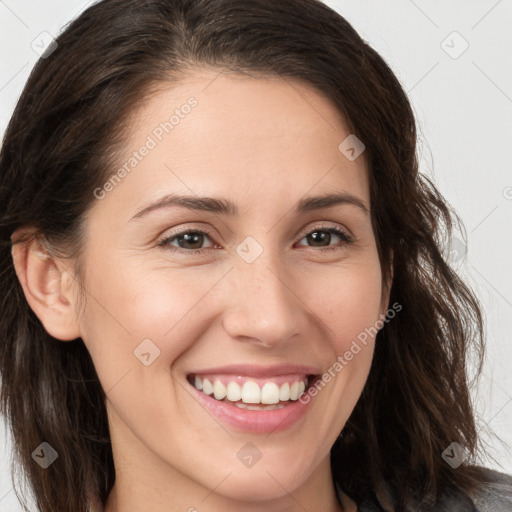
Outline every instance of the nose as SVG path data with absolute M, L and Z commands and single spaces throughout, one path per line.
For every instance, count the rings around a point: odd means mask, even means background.
M 300 332 L 299 322 L 305 316 L 301 313 L 305 306 L 294 289 L 294 283 L 289 277 L 289 272 L 285 277 L 282 263 L 274 256 L 266 256 L 267 250 L 255 261 L 249 264 L 243 261 L 237 261 L 233 270 L 230 274 L 231 288 L 227 306 L 223 315 L 223 326 L 227 333 L 234 339 L 249 341 L 270 348 L 285 343 Z

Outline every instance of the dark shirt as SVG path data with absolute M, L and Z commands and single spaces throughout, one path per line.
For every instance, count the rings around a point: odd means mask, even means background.
M 435 508 L 435 512 L 512 512 L 512 476 L 490 469 L 485 470 L 487 481 L 478 488 L 468 495 L 459 490 L 449 490 L 444 493 L 440 501 Z M 376 495 L 374 500 L 366 500 L 358 505 L 357 512 L 382 512 L 384 509 L 381 505 Z M 424 508 L 416 507 L 407 512 L 424 512 Z M 338 491 L 341 489 L 336 485 Z

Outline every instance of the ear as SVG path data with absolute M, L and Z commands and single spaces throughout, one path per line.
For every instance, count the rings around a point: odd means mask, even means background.
M 27 302 L 41 322 L 48 333 L 55 338 L 64 341 L 70 341 L 80 337 L 80 331 L 75 312 L 75 301 L 73 293 L 76 286 L 75 280 L 67 268 L 67 263 L 51 254 L 34 235 L 34 229 L 21 228 L 11 235 L 12 247 L 12 254 L 15 270 L 24 292 Z M 29 235 L 29 241 L 16 241 L 21 237 Z

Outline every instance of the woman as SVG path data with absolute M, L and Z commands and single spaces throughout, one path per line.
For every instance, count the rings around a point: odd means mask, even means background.
M 390 69 L 341 16 L 316 0 L 212 0 L 105 0 L 91 7 L 67 28 L 33 71 L 9 124 L 0 156 L 2 297 L 1 354 L 2 406 L 13 431 L 16 452 L 41 511 L 107 511 L 371 511 L 510 510 L 512 482 L 509 476 L 478 466 L 478 439 L 469 393 L 466 359 L 472 347 L 483 357 L 482 318 L 478 300 L 448 265 L 442 250 L 442 237 L 458 219 L 431 181 L 417 171 L 415 122 L 407 97 Z

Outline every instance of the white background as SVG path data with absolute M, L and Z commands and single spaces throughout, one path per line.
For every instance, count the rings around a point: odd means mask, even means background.
M 387 61 L 400 79 L 413 104 L 419 127 L 422 171 L 432 176 L 447 199 L 461 215 L 467 230 L 467 254 L 463 260 L 455 253 L 457 266 L 482 301 L 487 319 L 487 361 L 475 400 L 479 418 L 487 423 L 506 444 L 484 436 L 494 460 L 488 460 L 485 465 L 512 474 L 512 380 L 511 376 L 512 348 L 512 259 L 512 165 L 511 161 L 512 131 L 512 0 L 396 0 L 384 2 L 377 0 L 331 0 L 325 2 L 340 12 Z M 0 0 L 0 134 L 4 131 L 18 97 L 38 56 L 31 46 L 43 31 L 56 36 L 64 25 L 92 3 L 78 0 Z M 0 512 L 17 512 L 22 510 L 12 490 L 10 468 L 10 442 L 0 423 Z

